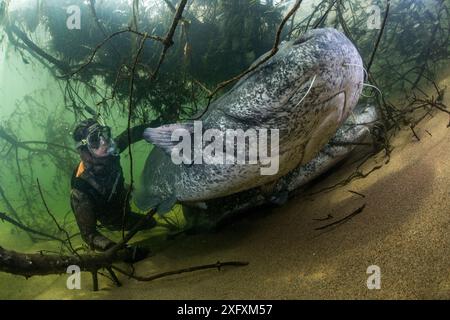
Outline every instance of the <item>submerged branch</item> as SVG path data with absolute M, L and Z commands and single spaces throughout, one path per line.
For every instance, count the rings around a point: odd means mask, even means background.
M 33 144 L 40 145 L 45 145 L 51 147 L 57 148 L 77 154 L 75 150 L 69 147 L 62 145 L 44 141 L 20 141 L 18 140 L 10 134 L 6 132 L 5 128 L 0 127 L 0 139 L 4 140 L 13 146 L 13 147 L 23 149 L 30 152 L 49 152 L 49 149 L 41 149 L 35 148 L 28 146 Z
M 137 63 L 142 52 L 146 38 L 145 35 L 142 39 L 131 70 L 131 76 L 129 90 L 128 117 L 127 122 L 127 130 L 128 150 L 129 160 L 130 180 L 130 184 L 129 188 L 127 192 L 125 203 L 123 208 L 122 227 L 122 235 L 124 238 L 125 232 L 125 223 L 127 208 L 133 187 L 134 183 L 133 161 L 132 146 L 132 138 L 131 125 L 133 106 L 133 93 L 135 77 L 135 72 Z
M 13 24 L 7 26 L 7 29 L 16 36 L 26 45 L 28 49 L 37 54 L 42 58 L 60 69 L 60 70 L 65 71 L 69 70 L 69 66 L 62 61 L 59 60 L 49 54 L 42 49 L 31 40 L 30 40 L 26 34 Z
M 151 80 L 155 79 L 164 60 L 167 52 L 169 48 L 173 45 L 173 37 L 174 35 L 179 22 L 182 17 L 182 14 L 187 3 L 187 0 L 181 0 L 181 1 L 175 13 L 173 18 L 172 23 L 167 34 L 162 42 L 164 46 L 161 52 L 159 61 L 157 65 L 155 70 L 151 76 Z
M 87 61 L 80 66 L 75 70 L 69 73 L 62 76 L 62 78 L 69 78 L 80 72 L 93 62 L 94 59 L 97 53 L 108 41 L 114 37 L 124 33 L 133 33 L 146 38 L 144 39 L 151 39 L 157 41 L 163 42 L 165 40 L 164 39 L 158 36 L 152 35 L 150 35 L 133 30 L 130 28 L 122 30 L 113 33 L 107 37 L 102 41 L 95 47 Z
M 229 266 L 233 266 L 237 267 L 246 266 L 250 263 L 246 262 L 236 261 L 222 262 L 219 261 L 214 264 L 210 264 L 190 267 L 177 270 L 159 273 L 151 276 L 146 277 L 142 276 L 137 276 L 133 274 L 127 272 L 113 265 L 113 269 L 133 279 L 144 282 L 147 282 L 173 275 L 209 269 L 215 269 L 217 268 L 219 272 L 222 267 Z
M 36 180 L 40 196 L 47 213 L 55 224 L 60 232 L 64 233 L 66 236 L 66 240 L 62 242 L 65 244 L 67 243 L 67 245 L 71 252 L 77 255 L 76 251 L 73 247 L 71 241 L 71 237 L 67 230 L 61 227 L 54 215 L 52 214 L 44 197 L 44 195 L 38 178 L 37 180 Z
M 351 213 L 343 218 L 321 227 L 315 228 L 315 230 L 323 230 L 330 227 L 336 226 L 342 224 L 346 222 L 357 215 L 361 213 L 365 208 L 366 204 L 363 205 L 355 210 Z
M 176 8 L 169 0 L 164 0 L 164 1 L 172 13 L 175 14 L 177 9 Z M 189 20 L 188 20 L 181 16 L 180 21 L 186 24 L 188 24 L 190 23 Z M 200 22 L 195 18 L 194 16 L 195 22 Z
M 283 19 L 278 28 L 276 34 L 273 46 L 266 56 L 253 66 L 252 66 L 243 72 L 232 78 L 222 82 L 218 84 L 214 90 L 208 95 L 208 102 L 206 107 L 202 113 L 193 120 L 196 120 L 202 117 L 206 112 L 208 110 L 213 97 L 222 89 L 232 83 L 237 81 L 246 75 L 257 69 L 260 66 L 267 61 L 277 53 L 279 48 L 279 44 L 281 40 L 281 34 L 283 29 L 285 25 L 294 14 L 299 8 L 303 0 L 297 0 L 292 8 Z
M 66 273 L 68 267 L 72 265 L 78 265 L 82 271 L 93 272 L 103 268 L 109 268 L 113 262 L 121 261 L 125 258 L 125 254 L 107 255 L 103 253 L 93 254 L 83 254 L 78 256 L 74 255 L 55 255 L 57 254 L 46 255 L 42 253 L 30 254 L 7 250 L 0 246 L 0 271 L 27 277 Z
M 21 219 L 19 216 L 19 215 L 10 202 L 5 193 L 4 190 L 0 184 L 0 195 L 5 203 L 8 209 L 12 214 L 16 220 L 20 223 L 21 223 Z
M 382 35 L 383 35 L 387 20 L 389 12 L 390 4 L 390 0 L 387 0 L 387 5 L 385 13 L 383 22 L 379 33 L 373 50 L 369 61 L 367 65 L 367 72 L 369 73 L 371 67 L 381 39 Z
M 313 28 L 314 29 L 318 28 L 325 20 L 327 17 L 329 13 L 335 5 L 337 1 L 338 0 L 334 0 L 328 7 L 323 15 L 314 23 Z M 309 21 L 308 24 L 309 26 Z M 312 19 L 312 16 L 311 17 Z
M 36 230 L 33 229 L 16 220 L 15 220 L 7 215 L 6 213 L 0 212 L 0 220 L 5 221 L 23 230 L 28 233 L 34 234 L 40 236 L 53 240 L 59 241 L 63 243 L 64 243 L 64 240 L 55 236 Z
M 292 8 L 283 19 L 279 26 L 277 30 L 276 35 L 273 46 L 269 54 L 256 64 L 240 74 L 230 79 L 220 83 L 213 91 L 209 96 L 214 96 L 218 91 L 230 84 L 238 80 L 244 76 L 257 69 L 261 65 L 267 61 L 277 53 L 278 51 L 279 44 L 281 40 L 281 34 L 283 29 L 285 25 L 291 17 L 299 8 L 303 0 L 297 0 Z
M 141 226 L 150 218 L 155 214 L 155 211 L 151 211 L 139 221 L 127 235 L 119 242 L 111 248 L 104 252 L 91 254 L 65 255 L 56 255 L 58 254 L 44 255 L 43 253 L 33 254 L 21 253 L 10 250 L 7 250 L 0 246 L 0 271 L 23 276 L 28 277 L 40 275 L 45 275 L 66 273 L 68 267 L 72 265 L 76 265 L 83 271 L 91 272 L 93 276 L 93 283 L 94 291 L 98 291 L 98 279 L 97 274 L 100 269 L 112 270 L 113 263 L 123 261 L 130 256 L 126 250 L 122 250 L 130 239 L 139 231 Z M 113 281 L 118 279 L 113 276 Z M 13 220 L 4 215 L 9 220 Z

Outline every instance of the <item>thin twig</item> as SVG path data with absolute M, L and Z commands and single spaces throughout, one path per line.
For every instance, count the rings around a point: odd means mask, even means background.
M 213 269 L 217 268 L 220 271 L 222 267 L 229 266 L 235 266 L 237 267 L 246 266 L 250 263 L 246 262 L 237 261 L 221 262 L 219 261 L 214 264 L 203 265 L 185 268 L 177 270 L 159 273 L 148 277 L 138 276 L 131 274 L 121 269 L 116 266 L 112 266 L 113 269 L 133 279 L 146 282 L 151 281 L 165 277 L 173 275 L 191 272 L 208 269 Z
M 95 47 L 87 61 L 77 68 L 77 69 L 70 73 L 62 76 L 63 78 L 67 77 L 71 77 L 78 73 L 88 66 L 93 60 L 96 54 L 100 48 L 112 38 L 118 35 L 125 33 L 134 33 L 144 37 L 147 39 L 151 39 L 157 41 L 162 42 L 165 40 L 164 39 L 158 36 L 152 35 L 147 35 L 149 34 L 139 32 L 129 28 L 127 29 L 121 30 L 113 33 L 106 38 L 102 41 Z
M 412 124 L 411 123 L 410 128 L 414 136 L 417 140 L 418 141 L 420 141 L 421 140 L 414 129 L 414 125 Z
M 333 218 L 334 217 L 330 214 L 329 213 L 326 217 L 322 218 L 315 218 L 312 220 L 317 221 L 325 221 Z
M 238 80 L 255 70 L 264 63 L 274 56 L 278 52 L 279 48 L 279 44 L 281 40 L 281 34 L 283 29 L 285 25 L 293 14 L 297 11 L 301 4 L 303 0 L 297 0 L 293 7 L 283 19 L 278 28 L 276 34 L 273 46 L 269 53 L 262 59 L 258 63 L 232 78 L 222 82 L 218 84 L 214 90 L 209 94 L 208 98 L 208 102 L 206 107 L 201 114 L 197 116 L 191 120 L 196 120 L 202 117 L 208 110 L 213 97 L 222 89 L 232 83 Z
M 5 192 L 0 184 L 0 195 L 2 198 L 8 209 L 14 217 L 19 223 L 22 223 L 21 219 L 18 213 L 14 208 L 9 200 L 6 196 Z
M 337 0 L 334 0 L 329 6 L 326 11 L 317 22 L 313 25 L 313 29 L 315 29 L 319 27 L 327 17 L 329 13 L 334 6 L 336 4 Z
M 175 13 L 173 18 L 172 23 L 167 34 L 163 40 L 162 42 L 163 44 L 164 45 L 160 55 L 160 58 L 155 70 L 151 76 L 151 80 L 155 79 L 164 60 L 167 52 L 169 48 L 173 45 L 173 37 L 179 22 L 182 17 L 182 14 L 187 3 L 187 0 L 181 0 L 181 1 Z
M 66 235 L 66 239 L 68 246 L 72 253 L 78 255 L 77 251 L 73 248 L 71 241 L 71 237 L 67 230 L 61 227 L 54 215 L 52 214 L 44 197 L 42 189 L 40 184 L 39 179 L 36 179 L 37 184 L 40 196 L 44 206 L 45 207 L 48 214 L 51 218 L 55 224 L 57 226 L 58 230 Z
M 131 125 L 133 106 L 133 94 L 134 86 L 135 74 L 137 63 L 143 49 L 146 38 L 146 34 L 142 39 L 132 67 L 131 74 L 130 84 L 129 89 L 128 116 L 127 123 L 127 128 L 128 148 L 130 177 L 130 184 L 129 188 L 127 192 L 126 199 L 123 210 L 122 229 L 122 237 L 126 236 L 125 235 L 125 222 L 128 204 L 130 198 L 134 183 L 133 160 L 132 148 L 131 131 Z
M 374 49 L 372 52 L 372 54 L 369 61 L 367 65 L 367 72 L 369 73 L 371 67 L 374 60 L 375 55 L 377 50 L 382 36 L 384 32 L 385 27 L 387 20 L 389 12 L 390 4 L 390 0 L 387 0 L 387 5 L 385 13 L 383 22 L 375 44 Z
M 122 236 L 122 240 L 106 251 L 105 254 L 107 257 L 111 257 L 115 255 L 118 251 L 124 247 L 138 231 L 140 231 L 142 226 L 150 219 L 152 219 L 156 212 L 155 210 L 151 210 L 137 222 L 129 232 L 123 237 Z
M 13 24 L 6 26 L 6 30 L 9 31 L 9 30 L 21 40 L 27 47 L 38 55 L 45 60 L 56 66 L 61 70 L 64 71 L 68 70 L 69 66 L 64 63 L 64 62 L 57 59 L 49 54 L 43 50 L 32 41 L 31 41 L 25 33 L 16 26 Z
M 363 194 L 352 190 L 348 190 L 348 192 L 355 194 L 363 198 L 367 197 Z
M 0 220 L 2 220 L 8 222 L 13 225 L 27 232 L 27 233 L 31 233 L 37 235 L 50 239 L 58 241 L 64 243 L 64 240 L 55 236 L 36 230 L 33 229 L 8 216 L 5 212 L 0 212 Z
M 364 205 L 363 205 L 352 212 L 352 213 L 341 219 L 321 227 L 315 228 L 315 230 L 321 230 L 334 226 L 341 224 L 346 222 L 355 216 L 361 213 L 364 209 L 366 205 L 365 203 Z

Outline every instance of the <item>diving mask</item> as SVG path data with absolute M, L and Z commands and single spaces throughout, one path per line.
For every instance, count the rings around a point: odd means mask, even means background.
M 103 126 L 97 123 L 88 128 L 88 135 L 77 144 L 77 148 L 82 146 L 86 146 L 92 155 L 97 158 L 101 158 L 109 156 L 117 156 L 118 152 L 114 141 L 111 136 L 111 129 L 107 126 Z

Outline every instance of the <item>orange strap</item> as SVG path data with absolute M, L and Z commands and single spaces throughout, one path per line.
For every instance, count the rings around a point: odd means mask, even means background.
M 78 169 L 76 175 L 77 178 L 81 176 L 81 174 L 85 171 L 85 167 L 83 162 L 81 161 L 78 167 Z

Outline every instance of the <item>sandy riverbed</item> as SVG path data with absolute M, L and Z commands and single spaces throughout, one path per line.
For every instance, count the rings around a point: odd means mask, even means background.
M 251 215 L 228 226 L 216 233 L 182 237 L 172 240 L 165 248 L 136 266 L 137 273 L 143 275 L 195 265 L 228 260 L 242 260 L 251 263 L 245 268 L 225 268 L 220 272 L 209 270 L 170 277 L 147 283 L 121 277 L 123 288 L 115 288 L 105 279 L 101 279 L 99 293 L 92 292 L 90 274 L 82 274 L 82 290 L 66 290 L 66 276 L 37 277 L 26 280 L 21 277 L 0 274 L 0 298 L 75 299 L 246 299 L 361 298 L 439 298 L 450 299 L 450 167 L 450 139 L 447 114 L 440 113 L 422 123 L 415 129 L 421 140 L 417 141 L 408 128 L 401 131 L 393 141 L 394 149 L 390 161 L 364 179 L 355 180 L 345 186 L 309 197 L 301 196 L 291 199 L 285 206 Z M 332 185 L 348 176 L 353 170 L 351 165 L 346 165 L 313 187 L 313 192 Z M 366 270 L 371 264 L 381 267 L 381 290 L 368 290 L 366 284 L 367 277 Z M 361 213 L 337 227 L 320 230 L 315 229 L 342 218 L 365 204 L 365 208 Z M 363 165 L 362 171 L 366 172 L 385 161 L 380 155 Z M 1 240 L 5 248 L 22 249 L 14 246 L 14 240 Z M 317 221 L 329 215 L 334 217 L 325 221 Z M 347 190 L 364 194 L 364 198 Z M 447 94 L 446 104 L 450 104 Z

